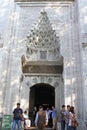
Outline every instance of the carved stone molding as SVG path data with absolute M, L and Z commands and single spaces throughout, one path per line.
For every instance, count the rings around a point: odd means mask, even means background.
M 56 2 L 61 2 L 65 1 L 63 2 L 68 1 L 75 1 L 73 0 L 13 0 L 16 2 L 40 2 L 44 1 L 49 2 L 51 1 Z
M 35 76 L 33 77 L 28 77 L 30 78 L 26 77 L 25 76 L 25 81 L 24 82 L 28 87 L 32 87 L 34 85 L 39 83 L 43 83 L 48 84 L 56 88 L 57 87 L 58 87 L 61 82 L 60 77 L 58 76 L 54 77 L 54 76 L 47 77 L 49 76 Z M 24 86 L 25 86 L 25 85 L 24 84 Z

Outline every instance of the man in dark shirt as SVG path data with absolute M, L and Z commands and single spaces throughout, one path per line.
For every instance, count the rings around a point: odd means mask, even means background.
M 65 130 L 65 126 L 66 122 L 65 123 L 66 118 L 66 114 L 65 105 L 62 105 L 62 108 L 60 112 L 60 116 L 61 126 L 61 130 Z
M 18 128 L 18 130 L 21 130 L 21 121 L 23 117 L 23 111 L 20 107 L 20 103 L 17 103 L 17 108 L 14 109 L 13 114 L 13 121 L 12 130 L 16 130 L 16 124 Z

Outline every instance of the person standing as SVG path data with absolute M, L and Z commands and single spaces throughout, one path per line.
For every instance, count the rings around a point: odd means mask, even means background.
M 39 110 L 36 115 L 35 122 L 36 127 L 37 126 L 39 130 L 44 130 L 46 125 L 48 124 L 48 118 L 46 113 L 43 109 L 43 106 L 41 106 L 40 105 Z
M 70 108 L 69 117 L 68 130 L 76 130 L 77 125 L 76 127 L 74 126 L 72 126 L 72 122 L 75 120 L 76 120 L 75 112 L 74 111 L 74 107 L 72 105 Z
M 65 105 L 62 105 L 62 108 L 60 112 L 60 118 L 61 126 L 61 130 L 65 130 L 66 118 L 66 114 Z
M 54 106 L 52 106 L 52 117 L 53 129 L 55 130 L 57 126 L 57 112 Z
M 18 128 L 18 130 L 21 130 L 21 122 L 23 118 L 23 111 L 20 107 L 20 103 L 17 103 L 17 107 L 13 110 L 13 119 L 12 130 L 16 130 L 16 124 Z
M 33 124 L 35 127 L 35 119 L 37 111 L 37 107 L 35 105 L 33 112 Z
M 69 130 L 68 126 L 69 122 L 69 115 L 70 109 L 70 105 L 67 105 L 66 116 L 66 124 L 67 130 Z
M 50 121 L 52 110 L 49 110 L 49 106 L 48 108 L 47 106 L 46 113 L 48 117 L 48 126 L 50 126 Z

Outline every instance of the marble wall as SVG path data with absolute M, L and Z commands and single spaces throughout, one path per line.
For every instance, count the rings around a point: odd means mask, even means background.
M 86 8 L 87 2 L 84 0 L 81 3 L 81 0 L 78 0 L 78 4 L 77 2 L 41 2 L 35 3 L 37 2 L 24 3 L 18 2 L 20 3 L 16 3 L 12 0 L 1 0 L 0 3 L 1 7 L 0 16 L 0 33 L 2 36 L 3 47 L 2 45 L 0 48 L 0 100 L 1 98 L 0 105 L 0 112 L 8 113 L 12 113 L 12 109 L 14 108 L 16 104 L 19 100 L 20 94 L 20 88 L 22 84 L 20 84 L 20 79 L 22 72 L 21 60 L 21 56 L 26 53 L 26 37 L 29 32 L 30 34 L 30 31 L 35 22 L 37 22 L 38 18 L 40 14 L 41 10 L 45 9 L 47 13 L 53 28 L 55 29 L 58 36 L 59 36 L 60 42 L 60 50 L 61 54 L 64 58 L 64 70 L 63 74 L 64 84 L 64 90 L 65 104 L 75 105 L 76 112 L 82 128 L 83 129 L 79 128 L 79 130 L 85 129 L 84 126 L 84 120 L 87 119 L 84 115 L 86 110 L 84 109 L 87 105 L 86 100 L 86 79 L 84 82 L 84 78 L 86 75 L 86 60 L 85 56 L 87 52 L 82 49 L 82 44 L 81 44 L 84 38 L 82 34 L 86 33 L 87 29 L 86 26 Z M 27 99 L 26 94 L 26 90 L 23 95 L 24 95 L 24 100 L 26 100 Z M 84 64 L 82 62 L 83 60 Z M 83 83 L 82 81 L 83 78 Z
M 82 56 L 82 65 L 83 71 L 82 75 L 83 83 L 83 87 L 82 85 L 84 97 L 83 96 L 84 103 L 84 107 L 85 105 L 83 112 L 84 110 L 84 122 L 83 123 L 87 122 L 87 113 L 86 115 L 87 111 L 87 108 L 86 110 L 87 106 L 87 100 L 86 102 L 87 98 L 86 94 L 87 92 L 87 68 L 86 70 L 87 66 L 86 68 L 87 64 L 87 55 L 86 57 L 87 53 L 87 14 L 86 16 L 87 8 L 87 1 L 83 0 L 84 1 L 78 0 L 79 15 L 80 30 L 80 40 L 82 48 L 82 52 L 81 50 Z

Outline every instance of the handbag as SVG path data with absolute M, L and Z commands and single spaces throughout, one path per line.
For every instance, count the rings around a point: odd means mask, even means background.
M 73 127 L 77 127 L 79 124 L 77 120 L 76 119 L 72 119 L 71 122 L 71 126 Z

